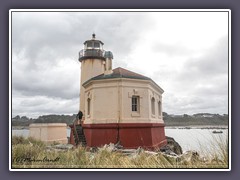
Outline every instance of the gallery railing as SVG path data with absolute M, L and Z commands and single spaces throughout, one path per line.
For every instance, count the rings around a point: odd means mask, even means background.
M 89 57 L 97 57 L 104 58 L 104 54 L 105 52 L 104 50 L 96 49 L 83 49 L 85 50 L 81 50 L 79 53 L 79 60 Z

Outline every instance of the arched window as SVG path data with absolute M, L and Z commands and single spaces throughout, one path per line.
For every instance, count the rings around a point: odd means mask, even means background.
M 140 110 L 139 106 L 140 102 L 139 101 L 139 96 L 132 96 L 132 111 L 135 112 L 139 112 L 139 108 Z
M 112 60 L 109 60 L 109 65 L 108 70 L 111 70 L 112 68 Z
M 90 115 L 90 112 L 91 108 L 90 110 L 91 106 L 91 99 L 89 97 L 87 100 L 87 115 Z
M 107 66 L 105 61 L 103 61 L 104 63 L 104 71 L 108 70 L 107 69 Z
M 161 110 L 161 102 L 159 100 L 158 105 L 158 114 L 160 117 L 162 113 Z
M 151 110 L 153 115 L 155 115 L 155 98 L 153 96 L 151 99 Z

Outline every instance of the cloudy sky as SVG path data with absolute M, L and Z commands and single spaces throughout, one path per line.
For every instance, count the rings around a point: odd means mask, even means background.
M 141 74 L 150 77 L 164 89 L 163 100 L 163 111 L 172 114 L 192 114 L 202 112 L 223 114 L 228 112 L 228 12 L 223 12 L 12 12 L 12 115 L 35 117 L 46 114 L 70 114 L 77 113 L 79 105 L 80 64 L 78 60 L 78 53 L 83 47 L 83 42 L 91 38 L 91 33 L 96 32 L 96 38 L 104 41 L 104 49 L 112 51 L 114 56 L 113 67 L 122 67 Z

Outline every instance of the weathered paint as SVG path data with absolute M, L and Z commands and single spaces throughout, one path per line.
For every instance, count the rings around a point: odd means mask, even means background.
M 65 144 L 68 143 L 67 134 L 67 124 L 65 123 L 32 123 L 34 124 L 30 124 L 29 127 L 30 133 L 29 131 L 29 136 L 47 143 L 50 143 L 57 142 Z
M 85 124 L 83 125 L 85 137 L 87 142 L 87 146 L 92 147 L 97 147 L 102 146 L 105 144 L 114 143 L 116 144 L 119 140 L 121 145 L 125 148 L 136 148 L 141 147 L 147 149 L 152 149 L 159 148 L 163 146 L 167 143 L 165 136 L 164 129 L 164 124 L 160 123 L 119 123 L 121 124 L 113 123 L 108 124 Z

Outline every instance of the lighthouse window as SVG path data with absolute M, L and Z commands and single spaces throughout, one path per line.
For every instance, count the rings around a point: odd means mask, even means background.
M 153 115 L 155 115 L 155 100 L 153 96 L 151 99 L 151 110 Z
M 87 115 L 90 115 L 90 111 L 91 103 L 91 99 L 89 97 L 87 100 Z
M 132 96 L 132 111 L 137 112 L 139 112 L 139 96 Z
M 100 43 L 96 43 L 95 41 L 94 46 L 95 48 L 99 48 L 100 47 Z
M 92 47 L 92 42 L 87 42 L 87 47 Z

